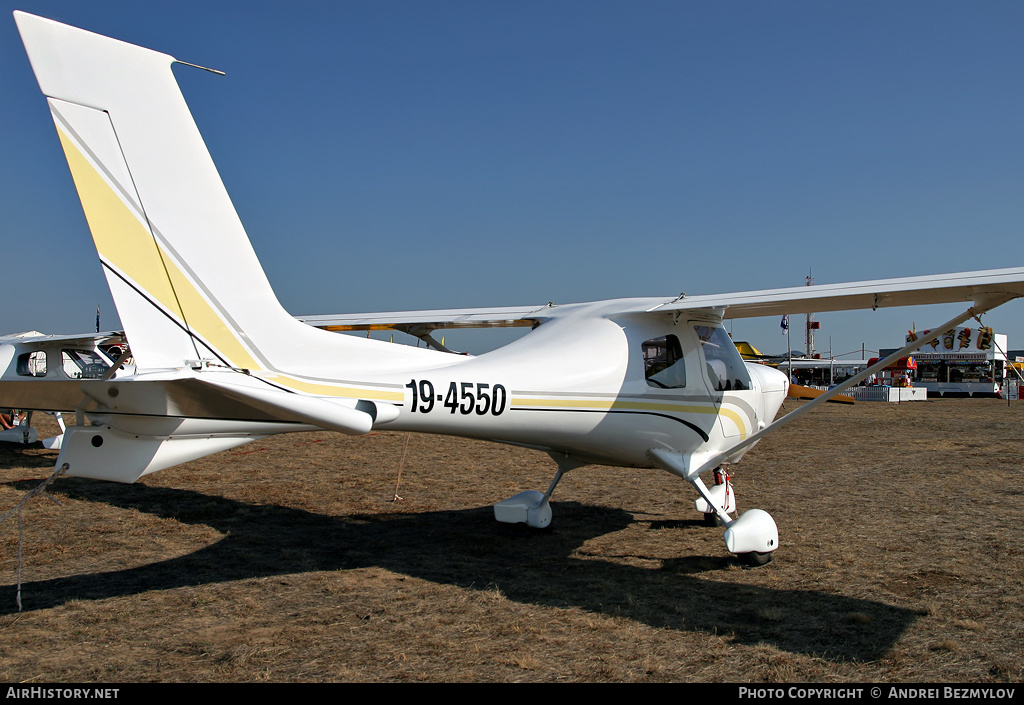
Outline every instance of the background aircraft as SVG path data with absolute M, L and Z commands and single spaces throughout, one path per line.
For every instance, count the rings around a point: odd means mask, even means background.
M 7 410 L 4 414 L 8 423 L 3 425 L 16 427 L 0 429 L 0 440 L 28 444 L 37 441 L 37 433 L 31 425 L 32 412 L 39 410 L 54 412 L 63 432 L 65 426 L 59 412 L 73 410 L 74 406 L 48 397 L 46 382 L 89 379 L 111 379 L 132 374 L 133 367 L 125 364 L 129 356 L 122 333 L 116 332 L 101 333 L 94 335 L 47 335 L 34 331 L 0 337 L 0 387 Z M 60 435 L 41 441 L 46 448 L 59 448 L 62 439 Z

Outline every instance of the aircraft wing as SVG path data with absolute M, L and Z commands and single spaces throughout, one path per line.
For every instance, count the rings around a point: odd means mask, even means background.
M 617 313 L 661 312 L 721 309 L 726 319 L 944 303 L 985 301 L 991 303 L 1001 303 L 1024 295 L 1024 268 L 1003 269 L 818 285 L 732 293 L 627 300 L 609 308 Z M 297 316 L 298 320 L 315 327 L 333 331 L 397 330 L 407 332 L 459 328 L 510 327 L 530 327 L 541 321 L 558 315 L 559 307 L 549 303 L 544 305 L 476 309 L 459 309 Z
M 546 317 L 545 312 L 550 311 L 554 304 L 542 305 L 465 309 L 451 309 L 393 312 L 296 316 L 297 319 L 309 325 L 331 331 L 397 330 L 407 332 L 415 327 L 424 330 L 499 327 L 529 327 Z
M 724 318 L 737 318 L 930 304 L 980 301 L 1003 302 L 1024 295 L 1024 268 L 1003 269 L 808 286 L 722 294 L 685 296 L 651 307 L 647 311 L 668 311 L 724 308 Z
M 31 331 L 22 333 L 0 336 L 0 344 L 9 344 L 13 343 L 24 344 L 58 342 L 71 346 L 86 346 L 116 344 L 123 344 L 125 340 L 123 331 L 111 331 L 93 334 L 51 335 L 44 334 L 37 331 Z

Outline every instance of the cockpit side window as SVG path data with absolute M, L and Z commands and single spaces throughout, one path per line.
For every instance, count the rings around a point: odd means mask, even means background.
M 680 342 L 677 336 L 671 334 L 646 341 L 642 345 L 646 381 L 649 386 L 663 389 L 674 388 L 683 388 L 686 384 L 685 363 Z
M 693 326 L 701 342 L 711 387 L 716 391 L 746 390 L 751 388 L 750 378 L 742 358 L 724 329 L 716 326 L 698 324 Z
M 82 350 L 62 349 L 62 356 L 63 372 L 72 379 L 97 379 L 102 378 L 109 368 L 108 363 L 96 352 L 88 350 Z
M 47 371 L 46 356 L 46 352 L 37 350 L 33 352 L 20 354 L 18 358 L 16 370 L 18 375 L 24 376 L 41 377 L 45 376 Z

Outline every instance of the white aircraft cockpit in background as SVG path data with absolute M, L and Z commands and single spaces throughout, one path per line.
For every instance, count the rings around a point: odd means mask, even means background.
M 530 490 L 495 505 L 495 518 L 544 528 L 551 520 L 550 496 L 564 472 L 589 464 L 657 468 L 678 475 L 697 491 L 696 509 L 713 523 L 724 524 L 726 549 L 759 565 L 778 548 L 778 527 L 766 512 L 752 508 L 734 518 L 736 500 L 725 470 L 764 436 L 957 325 L 1024 294 L 1024 268 L 1018 268 L 726 294 L 618 299 L 573 304 L 295 318 L 278 303 L 172 74 L 173 57 L 17 11 L 15 19 L 41 89 L 47 101 L 136 365 L 124 375 L 24 381 L 18 370 L 22 353 L 12 353 L 0 385 L 0 406 L 75 410 L 76 424 L 67 428 L 56 464 L 70 475 L 123 482 L 271 434 L 320 428 L 361 435 L 375 429 L 456 435 L 518 445 L 548 453 L 558 466 L 547 492 Z M 786 375 L 771 368 L 743 361 L 722 325 L 724 319 L 963 301 L 965 311 L 831 391 L 774 422 L 789 387 Z M 430 335 L 434 330 L 477 325 L 527 326 L 532 330 L 508 345 L 479 356 L 451 355 Z M 339 330 L 395 329 L 408 331 L 431 344 L 433 350 L 337 334 L 313 326 Z M 65 368 L 59 344 L 46 354 L 47 371 Z M 700 475 L 713 472 L 717 483 L 706 487 Z
M 65 427 L 61 412 L 73 411 L 75 407 L 59 400 L 60 396 L 48 399 L 49 383 L 77 380 L 112 379 L 133 374 L 135 368 L 128 363 L 129 355 L 122 332 L 110 332 L 91 335 L 47 335 L 34 331 L 0 337 L 0 383 L 3 389 L 3 408 L 0 412 L 0 441 L 27 444 L 37 442 L 38 434 L 31 424 L 33 410 L 54 413 L 63 432 Z M 62 435 L 41 440 L 45 448 L 60 448 Z

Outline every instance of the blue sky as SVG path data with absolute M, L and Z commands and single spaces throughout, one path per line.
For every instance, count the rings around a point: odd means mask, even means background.
M 179 66 L 178 79 L 272 284 L 286 309 L 298 314 L 568 302 L 627 296 L 695 294 L 801 285 L 809 272 L 821 283 L 1024 265 L 1024 4 L 1017 2 L 500 2 L 152 2 L 0 2 L 0 85 L 6 109 L 0 115 L 0 207 L 4 254 L 0 260 L 0 333 L 32 329 L 57 333 L 88 332 L 101 303 L 105 329 L 119 325 L 48 113 L 9 13 L 21 9 L 227 71 L 226 78 Z M 912 323 L 923 329 L 953 317 L 949 307 L 821 315 L 818 350 L 840 352 L 896 346 Z M 770 352 L 786 349 L 777 318 L 735 322 L 734 335 Z M 1024 348 L 1023 304 L 1016 301 L 985 317 L 1016 348 Z

